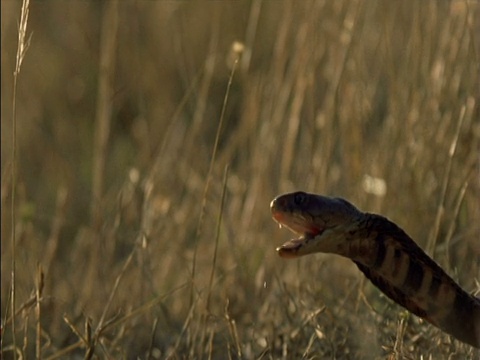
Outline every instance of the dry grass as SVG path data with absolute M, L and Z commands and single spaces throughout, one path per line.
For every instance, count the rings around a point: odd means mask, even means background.
M 469 291 L 480 291 L 480 217 L 479 4 L 474 1 L 343 1 L 251 2 L 123 2 L 103 8 L 101 2 L 32 1 L 28 29 L 33 35 L 17 84 L 17 135 L 12 137 L 12 91 L 20 2 L 1 1 L 2 31 L 2 241 L 1 246 L 2 358 L 131 358 L 235 358 L 456 359 L 475 358 L 479 352 L 454 340 L 387 300 L 345 259 L 325 254 L 292 261 L 281 260 L 273 249 L 290 235 L 276 227 L 269 215 L 269 201 L 278 193 L 299 189 L 347 198 L 363 210 L 382 213 L 400 225 Z M 11 244 L 12 214 L 8 209 L 15 184 L 15 246 Z M 12 256 L 15 247 L 15 316 L 11 311 Z M 13 139 L 17 150 L 16 180 L 11 182 Z

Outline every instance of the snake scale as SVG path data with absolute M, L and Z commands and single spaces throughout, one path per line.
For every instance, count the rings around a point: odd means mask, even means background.
M 391 299 L 411 312 L 461 341 L 475 347 L 480 348 L 480 300 L 465 291 L 398 226 L 383 216 L 362 212 L 345 200 L 301 192 L 296 192 L 278 196 L 270 203 L 272 215 L 275 221 L 301 237 L 287 241 L 277 249 L 279 256 L 286 258 L 294 258 L 313 253 L 334 253 L 351 259 L 369 280 Z

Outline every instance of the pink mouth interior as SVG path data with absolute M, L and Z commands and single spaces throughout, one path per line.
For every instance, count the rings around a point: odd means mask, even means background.
M 300 219 L 290 217 L 280 212 L 278 212 L 273 214 L 273 218 L 280 224 L 286 227 L 294 233 L 301 236 L 298 238 L 292 239 L 286 242 L 276 249 L 281 257 L 296 257 L 295 253 L 304 243 L 310 239 L 315 237 L 323 232 L 323 229 L 320 228 Z

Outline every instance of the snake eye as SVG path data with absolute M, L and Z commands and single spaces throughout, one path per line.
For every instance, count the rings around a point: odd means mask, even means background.
M 305 202 L 307 198 L 307 194 L 303 192 L 297 192 L 294 196 L 294 201 L 296 205 L 301 205 Z

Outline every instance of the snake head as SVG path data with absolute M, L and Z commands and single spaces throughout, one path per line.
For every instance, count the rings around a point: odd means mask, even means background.
M 341 253 L 338 247 L 344 237 L 340 236 L 346 231 L 346 227 L 351 221 L 353 216 L 361 214 L 351 203 L 339 198 L 333 198 L 302 192 L 296 192 L 282 195 L 281 195 L 272 200 L 270 206 L 273 218 L 282 227 L 286 227 L 299 237 L 286 242 L 276 249 L 278 253 L 281 257 L 288 258 L 292 258 L 317 252 Z

